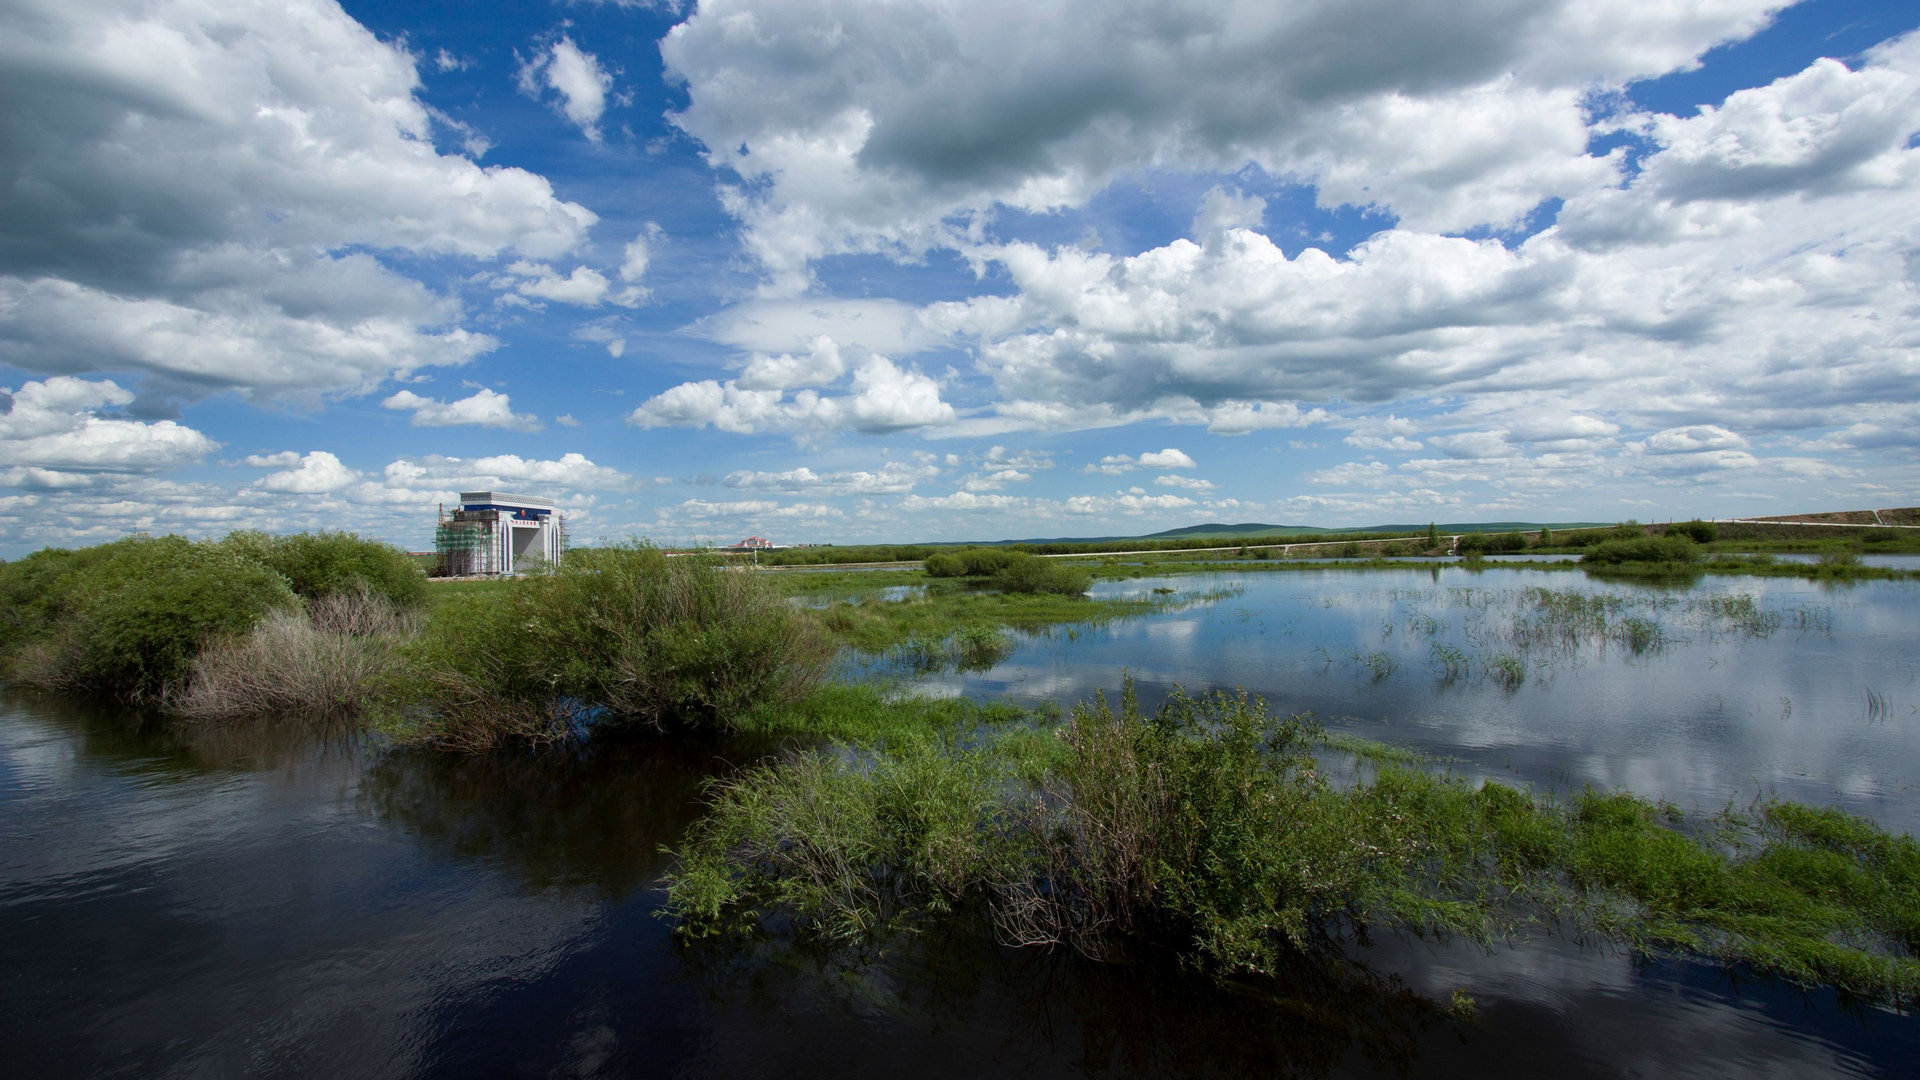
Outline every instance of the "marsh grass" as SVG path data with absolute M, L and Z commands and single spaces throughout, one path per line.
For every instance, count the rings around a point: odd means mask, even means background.
M 555 573 L 518 580 L 498 591 L 451 595 L 436 606 L 427 627 L 400 650 L 402 676 L 389 680 L 380 697 L 377 721 L 382 730 L 399 741 L 475 751 L 508 742 L 548 742 L 581 735 L 586 728 L 724 729 L 753 706 L 800 698 L 823 680 L 835 648 L 810 614 L 795 609 L 758 574 L 698 558 L 668 558 L 656 548 L 635 544 L 577 553 Z
M 1355 661 L 1359 667 L 1366 671 L 1374 681 L 1379 681 L 1391 676 L 1398 666 L 1394 656 L 1385 650 L 1372 650 L 1364 652 L 1356 652 Z
M 1679 645 L 1693 642 L 1766 638 L 1785 630 L 1831 635 L 1833 613 L 1824 606 L 1801 604 L 1786 608 L 1766 607 L 1752 592 L 1621 591 L 1587 588 L 1446 586 L 1438 588 L 1394 588 L 1381 594 L 1395 606 L 1391 616 L 1380 619 L 1376 648 L 1319 646 L 1314 650 L 1328 668 L 1337 665 L 1380 678 L 1419 663 L 1443 684 L 1476 677 L 1513 691 L 1534 675 L 1603 660 L 1611 654 L 1634 659 L 1656 657 Z
M 982 671 L 990 669 L 1008 656 L 1014 648 L 1013 637 L 1005 630 L 983 625 L 966 625 L 939 639 L 912 638 L 886 651 L 885 658 L 897 661 L 914 673 L 928 674 L 946 670 L 965 671 Z
M 214 640 L 198 655 L 186 680 L 170 690 L 166 702 L 168 710 L 195 721 L 230 721 L 268 717 L 357 717 L 365 711 L 379 688 L 391 678 L 399 642 L 417 629 L 418 617 L 364 586 L 350 593 L 327 594 L 303 611 L 282 609 L 271 612 L 244 635 Z
M 1525 661 L 1520 657 L 1511 653 L 1496 653 L 1485 661 L 1484 669 L 1488 677 L 1503 689 L 1513 691 L 1523 684 L 1527 678 L 1527 666 Z
M 1061 625 L 1098 625 L 1116 619 L 1162 610 L 1166 601 L 1149 598 L 1091 599 L 1081 596 L 1047 595 L 1018 595 L 953 587 L 951 583 L 935 582 L 925 595 L 891 603 L 836 603 L 818 613 L 819 624 L 844 645 L 869 655 L 879 655 L 909 641 L 942 642 L 964 631 L 989 632 L 1032 630 Z
M 962 698 L 930 698 L 903 693 L 884 685 L 871 683 L 827 683 L 792 701 L 762 703 L 737 716 L 732 727 L 743 734 L 812 739 L 835 739 L 858 745 L 886 745 L 897 739 L 931 736 L 972 739 L 1017 730 L 1023 725 L 1057 722 L 1058 711 L 1048 706 L 1028 708 L 1003 702 L 989 703 Z
M 1842 811 L 1770 801 L 1700 819 L 1627 794 L 1587 790 L 1559 799 L 1492 782 L 1472 783 L 1434 769 L 1416 756 L 1328 738 L 1306 717 L 1277 718 L 1247 694 L 1174 695 L 1149 717 L 1126 686 L 1118 710 L 1096 696 L 1051 736 L 1023 726 L 1001 741 L 925 732 L 861 753 L 797 751 L 710 786 L 708 814 L 689 832 L 667 881 L 669 914 L 683 935 L 787 933 L 839 945 L 865 943 L 960 912 L 986 918 L 1005 944 L 1070 947 L 1100 959 L 1132 939 L 1160 942 L 1197 969 L 1235 978 L 1278 975 L 1309 959 L 1342 966 L 1344 945 L 1382 931 L 1492 943 L 1544 928 L 1569 928 L 1646 953 L 1694 955 L 1806 986 L 1831 985 L 1867 1001 L 1910 1006 L 1920 986 L 1920 846 Z M 1349 784 L 1330 783 L 1315 748 L 1366 755 L 1370 768 Z
M 1443 643 L 1435 642 L 1429 650 L 1429 665 L 1440 677 L 1444 682 L 1454 682 L 1466 676 L 1470 666 L 1466 654 L 1459 648 Z
M 1866 711 L 1866 719 L 1870 722 L 1878 722 L 1886 720 L 1890 715 L 1891 707 L 1887 697 L 1882 693 L 1869 688 L 1865 691 Z

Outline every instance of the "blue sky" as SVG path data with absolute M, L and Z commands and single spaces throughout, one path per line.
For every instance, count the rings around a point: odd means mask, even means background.
M 1920 9 L 1902 3 L 1616 0 L 1026 2 L 402 3 L 20 0 L 0 13 L 0 174 L 0 555 L 150 532 L 348 527 L 416 549 L 429 546 L 435 504 L 475 486 L 548 494 L 565 505 L 576 539 L 838 542 L 1138 533 L 1208 521 L 1322 524 L 1741 515 L 1920 503 Z

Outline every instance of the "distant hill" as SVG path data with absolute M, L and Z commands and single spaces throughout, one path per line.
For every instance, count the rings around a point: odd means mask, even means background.
M 1319 534 L 1384 533 L 1419 533 L 1428 530 L 1429 523 L 1372 525 L 1354 528 L 1332 528 L 1298 525 L 1251 523 L 1231 524 L 1208 523 L 1149 534 L 1137 539 L 1233 539 L 1258 536 L 1285 536 Z M 1504 532 L 1515 530 L 1526 532 L 1538 531 L 1544 523 L 1504 521 L 1500 522 L 1438 523 L 1435 527 L 1442 533 Z M 1614 524 L 1610 522 L 1551 522 L 1543 525 L 1555 529 L 1581 528 Z
M 1527 532 L 1537 531 L 1544 527 L 1556 530 L 1603 527 L 1618 524 L 1613 521 L 1539 522 L 1506 521 L 1502 522 L 1438 523 L 1435 527 L 1442 533 L 1504 532 L 1516 530 Z M 1379 532 L 1398 532 L 1425 531 L 1428 527 L 1427 523 L 1370 526 L 1360 531 Z
M 1226 524 L 1214 522 L 1161 531 L 1150 534 L 1010 539 L 966 542 L 954 546 L 995 546 L 1015 544 L 1083 543 L 1113 543 L 1131 540 L 1156 541 L 1189 539 L 1196 541 L 1228 541 L 1259 537 L 1277 537 L 1356 534 L 1361 533 L 1425 533 L 1429 523 L 1376 525 L 1350 528 L 1334 528 L 1298 525 L 1257 523 Z M 1517 529 L 1524 532 L 1538 531 L 1544 523 L 1528 522 L 1474 522 L 1470 523 L 1439 523 L 1436 527 L 1442 533 L 1503 532 Z M 1556 530 L 1606 526 L 1614 522 L 1551 522 L 1544 525 Z
M 1350 532 L 1356 530 L 1336 530 L 1313 526 L 1252 523 L 1229 524 L 1217 523 L 1206 523 L 1197 525 L 1157 532 L 1134 538 L 1140 539 L 1217 538 L 1229 539 L 1247 536 L 1269 536 L 1319 534 L 1334 532 Z

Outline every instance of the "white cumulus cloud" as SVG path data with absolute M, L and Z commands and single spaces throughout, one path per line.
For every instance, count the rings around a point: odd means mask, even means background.
M 197 462 L 220 445 L 200 432 L 168 419 L 151 423 L 99 415 L 104 408 L 128 405 L 135 397 L 112 380 L 93 381 L 58 375 L 42 381 L 27 381 L 17 389 L 0 390 L 7 399 L 7 411 L 0 415 L 0 483 L 28 488 L 61 488 L 88 484 L 101 477 L 151 475 Z
M 411 425 L 429 427 L 468 425 L 526 431 L 540 430 L 541 425 L 536 415 L 512 412 L 509 395 L 482 387 L 469 397 L 446 402 L 402 390 L 383 400 L 382 405 L 388 409 L 412 412 Z
M 849 394 L 829 397 L 809 387 L 790 396 L 777 383 L 793 377 L 817 378 L 822 372 L 815 368 L 798 377 L 784 373 L 758 380 L 763 386 L 769 379 L 777 385 L 756 390 L 747 383 L 757 370 L 751 366 L 740 380 L 706 380 L 680 384 L 643 403 L 629 415 L 629 422 L 644 428 L 679 426 L 698 428 L 710 426 L 729 432 L 850 430 L 876 434 L 947 424 L 955 420 L 955 410 L 941 398 L 939 384 L 929 377 L 874 355 L 853 368 Z
M 226 389 L 289 398 L 367 390 L 385 378 L 425 366 L 460 364 L 493 347 L 492 338 L 460 328 L 460 306 L 380 262 L 387 252 L 489 259 L 510 252 L 532 258 L 556 258 L 580 244 L 596 215 L 555 195 L 547 179 L 520 168 L 489 167 L 435 148 L 433 115 L 420 101 L 415 57 L 370 33 L 329 0 L 236 0 L 230 3 L 24 0 L 0 9 L 0 66 L 8 70 L 8 151 L 0 157 L 0 213 L 8 238 L 0 253 L 0 361 L 46 373 L 135 372 L 147 375 L 142 396 L 196 397 Z
M 538 99 L 549 89 L 556 95 L 558 109 L 591 142 L 597 144 L 603 139 L 598 124 L 605 111 L 608 91 L 612 88 L 613 78 L 601 66 L 597 57 L 580 49 L 570 37 L 564 36 L 536 51 L 521 67 L 518 77 L 521 90 Z

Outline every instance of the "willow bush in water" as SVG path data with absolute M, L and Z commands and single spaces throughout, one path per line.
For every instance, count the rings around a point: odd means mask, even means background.
M 194 702 L 196 716 L 220 700 L 215 712 L 230 714 L 241 701 L 267 702 L 261 711 L 304 702 L 313 678 L 276 680 L 274 673 L 302 673 L 368 683 L 365 663 L 348 672 L 339 658 L 367 651 L 341 642 L 374 634 L 354 621 L 369 611 L 383 627 L 424 600 L 425 578 L 396 548 L 342 532 L 280 537 L 239 531 L 216 543 L 141 535 L 81 550 L 48 549 L 0 567 L 0 675 L 62 692 L 108 695 L 131 701 Z M 216 672 L 248 685 L 216 686 L 207 680 Z M 280 668 L 261 667 L 258 659 L 273 660 Z
M 669 884 L 670 903 L 691 935 L 756 924 L 765 916 L 791 914 L 810 932 L 837 939 L 971 903 L 988 912 L 1001 939 L 1012 944 L 1068 944 L 1097 957 L 1127 934 L 1170 938 L 1204 966 L 1222 971 L 1274 972 L 1300 951 L 1327 951 L 1345 928 L 1383 917 L 1413 927 L 1479 932 L 1481 925 L 1412 891 L 1426 868 L 1409 819 L 1354 793 L 1336 791 L 1321 777 L 1308 748 L 1319 730 L 1301 717 L 1275 722 L 1258 699 L 1242 695 L 1175 696 L 1153 717 L 1140 714 L 1129 687 L 1117 715 L 1103 698 L 1075 709 L 1036 785 L 1014 783 L 1017 764 L 984 749 L 914 739 L 856 766 L 837 755 L 805 751 L 718 785 L 711 814 L 693 829 Z
M 63 692 L 106 695 L 128 700 L 155 700 L 184 677 L 208 640 L 243 635 L 270 612 L 298 610 L 301 603 L 282 576 L 255 561 L 219 546 L 180 538 L 138 536 L 82 550 L 47 549 L 0 568 L 0 652 L 7 678 Z
M 1312 753 L 1319 731 L 1302 718 L 1278 720 L 1247 695 L 1176 695 L 1155 716 L 1142 716 L 1128 692 L 1117 714 L 1102 699 L 1080 707 L 1043 751 L 1023 758 L 966 740 L 909 739 L 867 757 L 804 751 L 715 785 L 709 814 L 691 830 L 668 882 L 670 910 L 687 936 L 784 926 L 839 942 L 970 907 L 984 915 L 1007 944 L 1068 944 L 1097 957 L 1130 936 L 1166 942 L 1198 967 L 1221 974 L 1282 972 L 1304 955 L 1338 961 L 1343 944 L 1379 929 L 1492 943 L 1536 925 L 1573 925 L 1646 952 L 1675 951 L 1742 965 L 1805 985 L 1831 985 L 1868 999 L 1911 1005 L 1920 989 L 1920 844 L 1840 811 L 1773 802 L 1681 829 L 1683 814 L 1627 794 L 1585 791 L 1562 802 L 1491 782 L 1475 785 L 1376 755 L 1351 785 L 1329 784 Z
M 507 740 L 543 741 L 567 737 L 588 724 L 671 728 L 723 727 L 752 706 L 795 698 L 819 683 L 834 648 L 812 619 L 768 588 L 757 574 L 696 557 L 670 558 L 652 546 L 630 545 L 573 552 L 558 572 L 512 582 L 497 592 L 458 597 L 437 608 L 423 634 L 407 645 L 383 705 L 383 727 L 403 739 L 477 750 Z

